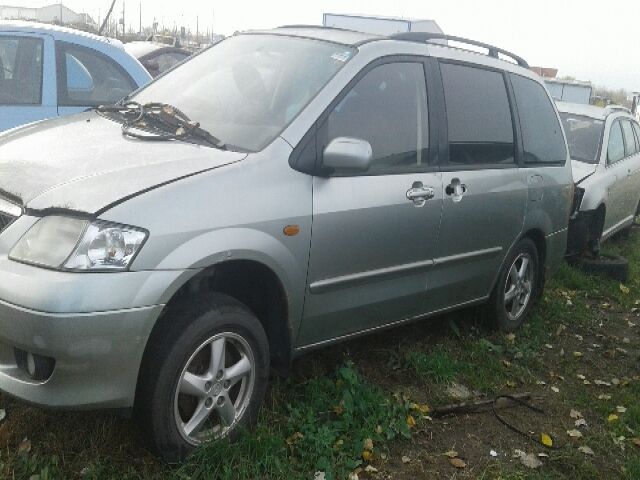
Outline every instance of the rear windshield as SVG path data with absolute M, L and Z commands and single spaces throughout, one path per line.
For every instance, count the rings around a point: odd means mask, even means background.
M 574 160 L 592 164 L 597 164 L 599 159 L 600 147 L 604 126 L 604 121 L 594 119 L 589 117 L 567 113 L 560 113 L 566 135 L 571 157 Z
M 232 37 L 223 41 L 157 80 L 135 96 L 134 100 L 141 103 L 160 102 L 175 106 L 231 148 L 253 152 L 261 150 L 276 138 L 339 70 L 356 53 L 353 48 L 323 41 L 276 35 L 251 34 Z

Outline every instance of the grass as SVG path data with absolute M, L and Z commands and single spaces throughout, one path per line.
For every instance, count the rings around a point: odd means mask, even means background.
M 629 441 L 640 436 L 640 383 L 638 365 L 640 319 L 632 311 L 640 299 L 640 234 L 634 233 L 629 240 L 609 242 L 607 252 L 625 255 L 631 262 L 631 280 L 621 287 L 621 283 L 591 276 L 564 264 L 548 285 L 529 322 L 512 337 L 492 332 L 467 311 L 344 344 L 304 358 L 295 364 L 293 379 L 274 380 L 258 422 L 252 432 L 240 432 L 237 442 L 221 442 L 200 448 L 181 466 L 164 465 L 140 447 L 141 437 L 130 422 L 106 416 L 43 412 L 0 397 L 0 408 L 7 408 L 7 417 L 0 425 L 0 478 L 47 480 L 69 478 L 93 479 L 311 479 L 316 472 L 324 472 L 326 479 L 343 479 L 356 470 L 362 478 L 449 478 L 456 474 L 466 478 L 514 480 L 622 478 L 628 480 L 640 480 L 640 450 Z M 550 452 L 541 470 L 528 470 L 511 457 L 514 449 L 540 450 L 520 437 L 512 435 L 494 420 L 463 416 L 425 421 L 415 404 L 450 403 L 445 389 L 454 381 L 483 396 L 530 390 L 541 398 L 547 414 L 527 416 L 516 410 L 512 419 L 534 432 L 544 429 L 553 434 L 561 448 Z M 575 427 L 568 413 L 571 408 L 580 409 L 588 423 L 583 440 L 570 442 L 565 431 Z M 452 448 L 459 449 L 470 467 L 456 472 L 440 453 Z M 497 460 L 487 457 L 488 442 L 495 442 L 506 454 Z M 29 452 L 17 453 L 24 436 L 29 436 L 33 446 Z M 595 378 L 610 382 L 616 376 L 621 384 L 608 387 L 593 385 Z M 367 465 L 374 465 L 382 472 L 379 477 L 361 471 Z M 593 458 L 578 451 L 579 445 L 587 445 L 595 451 Z M 398 460 L 406 451 L 413 460 L 406 464 Z M 469 441 L 474 435 L 482 440 L 477 448 Z M 592 385 L 584 385 L 577 375 L 585 375 Z M 618 415 L 617 421 L 607 421 L 611 412 Z M 610 400 L 598 398 L 603 392 L 611 396 Z M 632 336 L 630 344 L 622 343 L 625 336 Z M 630 320 L 639 324 L 634 331 L 629 325 Z M 616 412 L 616 406 L 625 406 L 626 412 Z M 559 386 L 559 393 L 552 393 L 550 386 Z

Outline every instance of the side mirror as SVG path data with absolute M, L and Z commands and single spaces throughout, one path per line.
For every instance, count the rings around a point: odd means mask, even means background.
M 373 154 L 371 145 L 367 141 L 349 137 L 338 137 L 331 141 L 324 150 L 322 163 L 324 167 L 340 170 L 363 172 L 367 171 L 371 165 L 372 158 Z

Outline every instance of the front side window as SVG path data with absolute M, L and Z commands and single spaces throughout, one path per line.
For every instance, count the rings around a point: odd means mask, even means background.
M 512 117 L 503 75 L 498 72 L 460 65 L 443 63 L 441 69 L 444 86 L 448 125 L 449 147 L 449 163 L 470 166 L 500 164 L 515 164 L 515 150 Z
M 632 126 L 635 133 L 636 138 L 637 150 L 640 151 L 640 126 L 634 121 L 633 123 L 632 121 Z
M 43 63 L 43 43 L 41 39 L 26 37 L 10 37 L 0 36 L 0 105 L 41 105 L 42 91 Z
M 369 174 L 398 173 L 415 171 L 428 162 L 428 121 L 425 77 L 423 65 L 419 63 L 389 63 L 375 67 L 359 80 L 331 112 L 325 123 L 326 143 L 338 137 L 350 137 L 368 141 L 372 148 L 373 156 Z
M 274 140 L 293 120 L 327 83 L 355 54 L 356 50 L 348 46 L 317 40 L 291 37 L 282 35 L 248 34 L 231 37 L 217 44 L 151 84 L 134 97 L 135 101 L 142 103 L 159 102 L 172 104 L 230 147 L 253 152 L 261 150 Z
M 94 50 L 76 45 L 62 42 L 57 42 L 57 67 L 59 71 L 58 94 L 58 105 L 63 106 L 96 106 L 104 104 L 114 104 L 136 89 L 136 85 L 127 73 L 116 62 Z
M 568 144 L 571 158 L 570 159 L 592 164 L 597 164 L 599 159 L 600 145 L 604 129 L 604 121 L 595 119 L 589 117 L 567 113 L 560 113 Z
M 615 163 L 621 160 L 625 157 L 625 145 L 621 126 L 619 121 L 615 121 L 612 126 L 610 132 L 608 144 L 607 155 L 608 163 L 611 164 Z
M 625 152 L 626 156 L 630 156 L 635 154 L 636 152 L 635 136 L 634 135 L 633 128 L 629 120 L 623 120 L 619 123 L 621 123 L 623 129 L 625 146 Z
M 511 79 L 518 110 L 523 142 L 524 160 L 525 164 L 551 164 L 564 163 L 567 157 L 567 153 L 564 136 L 554 108 L 543 86 L 533 80 L 517 75 L 511 75 Z

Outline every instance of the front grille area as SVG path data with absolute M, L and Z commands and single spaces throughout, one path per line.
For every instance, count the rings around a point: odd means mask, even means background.
M 3 212 L 0 212 L 0 232 L 1 232 L 11 224 L 11 223 L 17 218 L 13 216 Z

